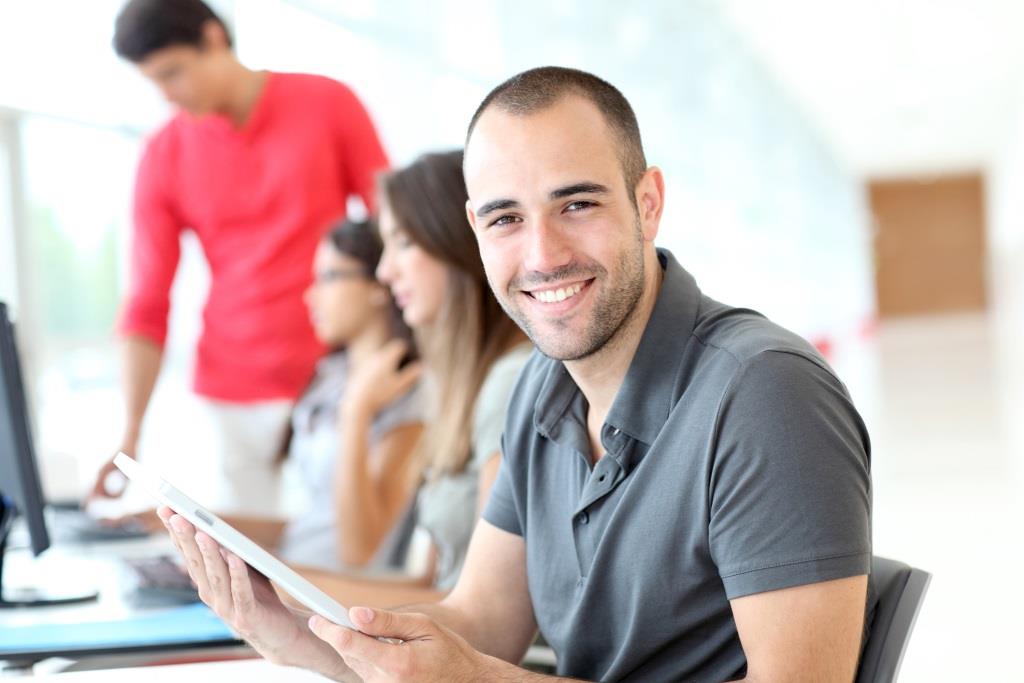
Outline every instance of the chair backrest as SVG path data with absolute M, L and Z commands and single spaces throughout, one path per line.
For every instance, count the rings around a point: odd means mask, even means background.
M 869 581 L 869 602 L 866 620 L 867 637 L 861 657 L 856 683 L 890 683 L 896 680 L 898 671 L 931 577 L 929 573 L 896 561 L 875 556 L 872 560 L 872 569 Z

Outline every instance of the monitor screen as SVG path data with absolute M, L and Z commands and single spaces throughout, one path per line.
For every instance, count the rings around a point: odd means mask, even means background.
M 38 555 L 48 548 L 50 543 L 44 518 L 44 501 L 29 426 L 25 393 L 13 325 L 10 319 L 7 306 L 0 301 L 0 493 L 3 497 L 5 506 L 12 506 L 25 518 L 30 535 L 33 553 Z

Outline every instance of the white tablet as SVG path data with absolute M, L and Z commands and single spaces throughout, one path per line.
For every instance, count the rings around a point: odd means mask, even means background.
M 325 618 L 339 625 L 354 629 L 348 617 L 347 610 L 307 580 L 241 533 L 132 458 L 122 453 L 115 455 L 114 463 L 128 479 L 140 485 L 162 503 L 172 509 L 276 584 L 297 600 Z

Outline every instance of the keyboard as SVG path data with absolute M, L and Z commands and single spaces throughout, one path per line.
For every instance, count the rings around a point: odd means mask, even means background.
M 63 506 L 52 505 L 47 508 L 47 525 L 55 541 L 59 543 L 85 543 L 126 540 L 146 537 L 149 533 L 140 521 L 132 519 L 119 523 L 103 523 L 80 509 Z
M 130 580 L 125 594 L 126 599 L 136 606 L 150 606 L 194 603 L 199 600 L 198 593 L 184 567 L 172 556 L 165 555 L 153 557 L 125 559 L 121 561 Z

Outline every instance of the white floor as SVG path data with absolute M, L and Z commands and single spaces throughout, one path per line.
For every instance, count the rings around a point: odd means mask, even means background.
M 990 314 L 911 319 L 884 323 L 874 343 L 877 363 L 874 387 L 862 390 L 862 409 L 873 437 L 874 537 L 876 554 L 896 558 L 933 573 L 933 578 L 905 659 L 900 680 L 908 682 L 1007 680 L 1024 681 L 1024 672 L 1015 653 L 1024 635 L 1024 584 L 1019 577 L 1024 560 L 1024 371 L 1024 331 L 1017 310 L 998 307 Z

